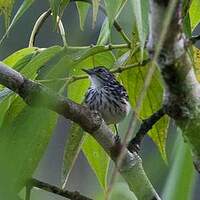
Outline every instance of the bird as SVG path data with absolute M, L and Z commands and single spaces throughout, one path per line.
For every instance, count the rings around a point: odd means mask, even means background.
M 84 72 L 88 74 L 91 83 L 85 95 L 84 104 L 91 110 L 95 110 L 99 112 L 107 125 L 114 124 L 116 131 L 117 136 L 119 136 L 118 133 L 117 128 L 117 124 L 121 121 L 126 117 L 130 110 L 130 106 L 129 99 L 127 92 L 123 86 L 117 80 L 113 73 L 110 72 L 106 67 L 102 66 L 96 66 L 96 67 L 89 69 L 82 69 Z

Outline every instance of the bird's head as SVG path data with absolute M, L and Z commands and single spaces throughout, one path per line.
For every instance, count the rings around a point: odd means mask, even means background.
M 88 74 L 92 85 L 91 86 L 95 88 L 100 88 L 108 84 L 108 83 L 112 83 L 116 82 L 116 80 L 113 74 L 106 68 L 102 66 L 100 66 L 90 69 L 81 69 Z

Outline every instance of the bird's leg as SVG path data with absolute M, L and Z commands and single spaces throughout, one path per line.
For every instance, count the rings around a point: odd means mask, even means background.
M 121 140 L 119 135 L 118 128 L 116 124 L 114 124 L 114 126 L 116 133 L 115 138 L 115 142 L 116 144 L 121 143 Z

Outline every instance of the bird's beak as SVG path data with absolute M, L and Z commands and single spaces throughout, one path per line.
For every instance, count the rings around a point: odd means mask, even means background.
M 92 70 L 90 69 L 82 69 L 82 71 L 83 71 L 89 75 L 93 74 Z

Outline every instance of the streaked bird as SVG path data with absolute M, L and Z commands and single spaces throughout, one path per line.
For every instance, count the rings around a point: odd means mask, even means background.
M 87 92 L 85 96 L 85 103 L 91 110 L 95 110 L 99 112 L 106 123 L 107 124 L 114 124 L 116 129 L 116 124 L 123 120 L 129 111 L 130 109 L 130 104 L 128 100 L 128 96 L 126 91 L 124 87 L 117 81 L 115 77 L 109 70 L 102 66 L 100 66 L 90 69 L 83 69 L 83 71 L 87 73 L 89 76 L 91 82 L 91 86 L 89 87 Z

